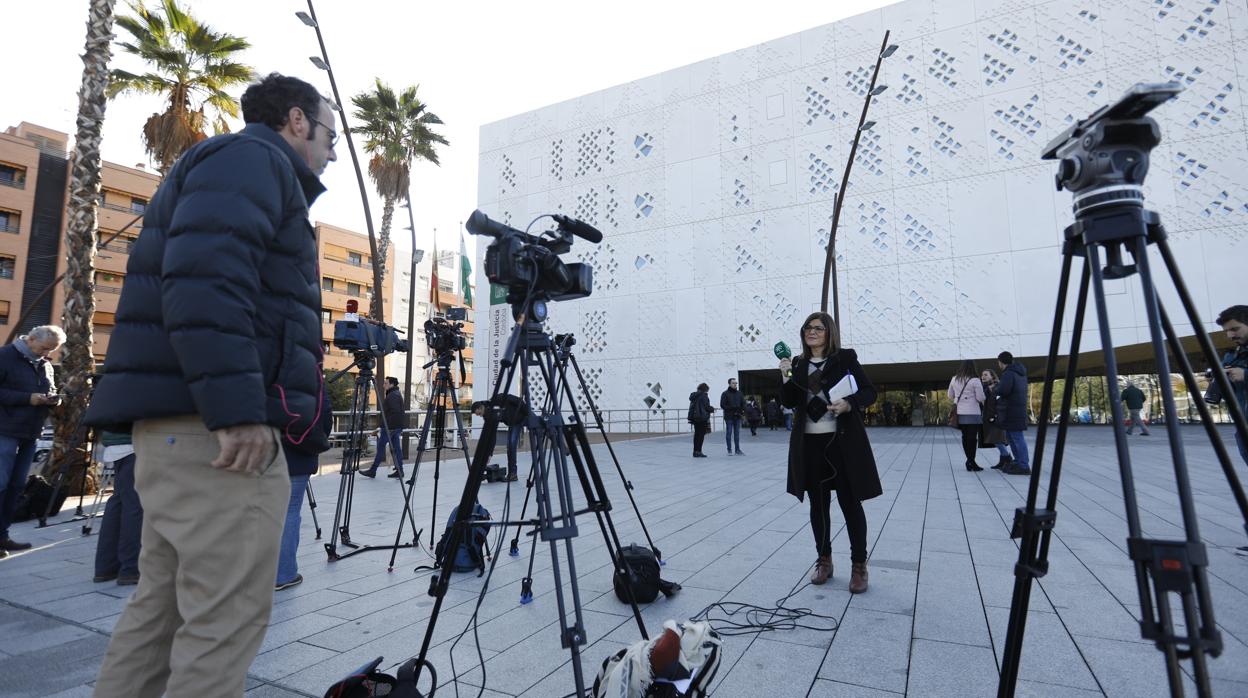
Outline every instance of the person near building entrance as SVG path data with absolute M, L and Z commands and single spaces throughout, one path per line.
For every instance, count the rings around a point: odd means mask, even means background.
M 1121 399 L 1129 412 L 1129 420 L 1126 432 L 1129 435 L 1133 434 L 1135 427 L 1139 426 L 1141 430 L 1141 435 L 1146 436 L 1150 433 L 1146 424 L 1141 415 L 1145 400 L 1145 394 L 1136 386 L 1132 380 L 1127 380 L 1126 385 L 1121 394 Z
M 998 363 L 1001 373 L 995 392 L 997 398 L 998 424 L 1006 433 L 1014 463 L 1002 467 L 1001 471 L 1006 474 L 1029 475 L 1030 471 L 1028 448 L 1025 438 L 1027 426 L 1028 388 L 1026 368 L 1020 363 L 1015 361 L 1013 355 L 1007 350 L 998 355 Z
M 850 593 L 862 593 L 868 589 L 867 552 L 867 524 L 862 502 L 882 494 L 882 488 L 861 413 L 876 400 L 876 390 L 863 370 L 854 351 L 840 346 L 838 329 L 830 314 L 817 312 L 807 317 L 801 328 L 802 352 L 796 359 L 781 359 L 781 402 L 797 411 L 789 442 L 787 491 L 800 500 L 809 495 L 811 527 L 816 546 L 817 558 L 811 584 L 824 584 L 834 574 L 831 553 L 831 494 L 835 490 L 838 503 L 846 522 L 851 551 Z M 832 398 L 829 391 L 850 376 L 857 390 L 841 398 Z
M 687 418 L 694 428 L 694 446 L 693 457 L 698 458 L 708 457 L 702 452 L 705 436 L 710 430 L 710 422 L 711 416 L 715 409 L 710 405 L 709 396 L 709 387 L 706 383 L 702 383 L 689 395 L 690 405 Z
M 721 395 L 720 402 L 725 424 L 725 433 L 728 455 L 732 455 L 734 451 L 738 455 L 744 455 L 740 449 L 740 434 L 741 422 L 744 411 L 744 399 L 742 394 L 738 389 L 737 379 L 729 379 L 728 387 Z
M 995 390 L 999 381 L 996 373 L 989 369 L 985 369 L 980 376 L 984 389 L 985 397 L 983 405 L 983 422 L 980 440 L 980 448 L 986 448 L 993 445 L 998 451 L 1000 457 L 997 464 L 990 467 L 993 469 L 1001 469 L 1013 462 L 1011 454 L 1007 444 L 1007 437 L 1004 431 L 998 424 L 997 400 L 995 394 Z

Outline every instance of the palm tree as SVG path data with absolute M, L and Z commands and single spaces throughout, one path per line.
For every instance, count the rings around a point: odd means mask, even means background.
M 361 93 L 351 99 L 356 108 L 354 115 L 362 124 L 355 130 L 365 137 L 364 151 L 371 156 L 367 169 L 384 203 L 378 251 L 381 260 L 374 260 L 374 264 L 380 271 L 379 278 L 384 279 L 390 241 L 390 229 L 396 202 L 410 194 L 410 168 L 414 158 L 440 165 L 435 144 L 448 145 L 448 140 L 432 130 L 431 125 L 444 124 L 417 96 L 418 86 L 409 87 L 397 94 L 377 77 L 374 90 Z
M 161 0 L 159 11 L 149 10 L 141 0 L 130 5 L 135 17 L 124 16 L 117 19 L 117 24 L 132 36 L 132 40 L 118 43 L 124 51 L 140 57 L 153 69 L 141 75 L 114 69 L 108 92 L 110 98 L 130 93 L 168 96 L 168 107 L 162 112 L 154 113 L 142 128 L 145 147 L 163 176 L 185 150 L 207 137 L 205 126 L 210 117 L 216 133 L 229 131 L 224 116 L 239 117 L 239 103 L 226 90 L 249 83 L 255 77 L 252 68 L 234 60 L 235 54 L 250 47 L 245 39 L 229 34 L 216 32 L 183 10 L 176 0 Z
M 91 0 L 83 59 L 84 69 L 80 90 L 66 228 L 67 270 L 65 277 L 66 298 L 62 322 L 68 338 L 62 350 L 62 391 L 68 398 L 56 410 L 54 445 L 49 463 L 63 463 L 71 468 L 67 472 L 84 472 L 79 446 L 81 439 L 79 426 L 88 401 L 86 385 L 95 368 L 93 353 L 92 320 L 94 312 L 93 284 L 97 229 L 97 212 L 101 173 L 101 134 L 106 108 L 115 0 Z

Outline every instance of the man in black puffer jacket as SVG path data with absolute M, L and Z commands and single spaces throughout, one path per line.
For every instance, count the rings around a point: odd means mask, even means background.
M 997 399 L 997 426 L 1006 432 L 1007 439 L 1015 462 L 1002 467 L 1002 472 L 1007 474 L 1030 475 L 1028 447 L 1024 436 L 1027 428 L 1028 386 L 1026 368 L 1016 361 L 1010 352 L 1006 351 L 997 356 L 1001 375 L 995 391 Z
M 172 695 L 242 695 L 246 671 L 263 639 L 271 609 L 280 538 L 291 485 L 280 443 L 312 454 L 324 449 L 327 435 L 318 427 L 323 385 L 317 244 L 307 208 L 325 190 L 317 177 L 335 157 L 332 107 L 306 82 L 274 74 L 248 88 L 241 101 L 246 128 L 240 133 L 217 136 L 191 147 L 174 165 L 147 207 L 143 229 L 130 257 L 105 368 L 86 416 L 87 423 L 133 432 L 136 484 L 145 512 L 139 586 L 116 626 L 95 687 L 95 696 Z

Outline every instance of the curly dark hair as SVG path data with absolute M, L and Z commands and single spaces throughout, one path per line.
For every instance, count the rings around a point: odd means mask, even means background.
M 319 112 L 320 105 L 324 98 L 311 84 L 297 78 L 286 76 L 273 72 L 247 88 L 240 100 L 245 123 L 262 123 L 275 130 L 279 130 L 287 124 L 289 111 L 293 107 L 299 107 L 306 116 L 314 119 Z M 307 138 L 313 140 L 317 123 L 310 122 L 310 128 Z
M 1233 320 L 1248 325 L 1248 306 L 1244 305 L 1233 305 L 1222 311 L 1218 316 L 1215 322 L 1219 325 L 1224 325 Z

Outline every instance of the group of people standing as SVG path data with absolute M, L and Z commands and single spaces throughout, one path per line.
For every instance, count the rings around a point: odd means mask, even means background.
M 978 373 L 974 361 L 964 360 L 948 387 L 948 396 L 954 404 L 951 413 L 950 424 L 960 430 L 966 470 L 976 472 L 984 470 L 975 462 L 978 448 L 996 447 L 1000 455 L 999 462 L 991 467 L 1007 474 L 1030 475 L 1028 447 L 1024 436 L 1027 426 L 1027 399 L 1028 391 L 1026 368 L 1007 351 L 998 355 L 999 375 L 989 368 Z

